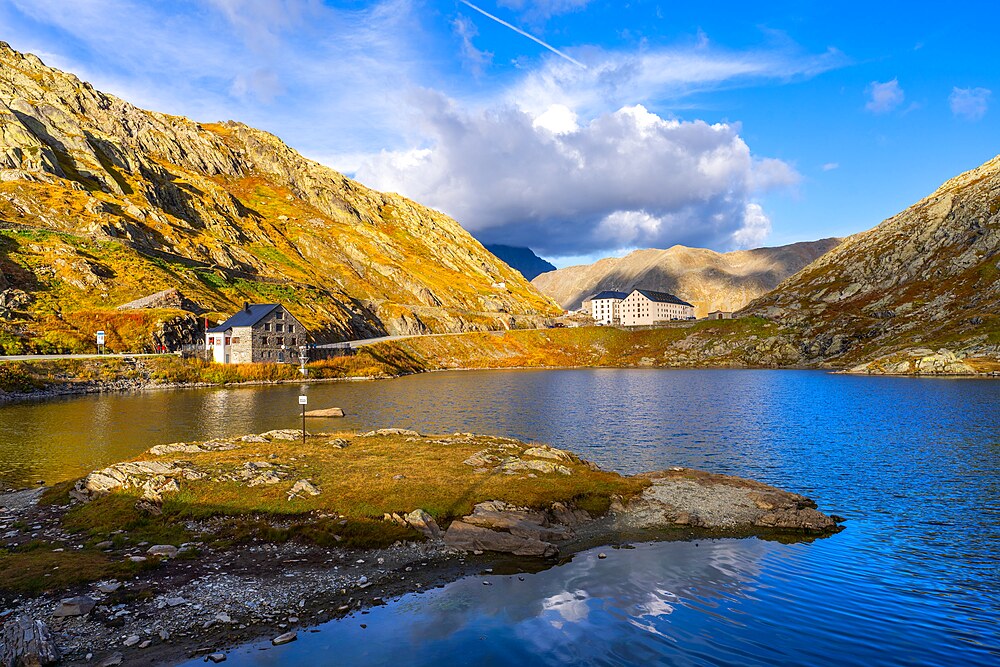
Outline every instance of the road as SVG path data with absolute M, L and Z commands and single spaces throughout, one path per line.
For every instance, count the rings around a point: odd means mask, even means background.
M 125 358 L 142 357 L 163 356 L 163 353 L 158 354 L 150 353 L 126 353 L 124 354 L 56 354 L 14 355 L 0 356 L 0 361 L 23 361 L 46 360 L 73 359 L 114 358 Z

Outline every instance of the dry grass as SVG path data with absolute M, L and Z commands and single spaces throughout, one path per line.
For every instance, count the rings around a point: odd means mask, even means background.
M 351 547 L 381 547 L 403 539 L 421 539 L 417 532 L 383 520 L 382 515 L 424 509 L 445 526 L 452 519 L 469 514 L 476 503 L 496 499 L 534 508 L 545 508 L 557 501 L 573 503 L 598 514 L 606 511 L 613 495 L 629 498 L 647 486 L 649 481 L 592 469 L 575 456 L 561 463 L 573 471 L 569 476 L 558 472 L 511 475 L 493 472 L 476 472 L 462 461 L 473 454 L 491 448 L 503 455 L 518 454 L 529 445 L 482 436 L 468 438 L 381 436 L 366 438 L 349 434 L 310 436 L 305 444 L 298 442 L 241 443 L 237 450 L 165 456 L 158 460 L 171 461 L 180 458 L 211 477 L 201 480 L 180 482 L 181 492 L 165 497 L 161 516 L 152 516 L 136 509 L 137 491 L 115 492 L 74 508 L 64 517 L 64 527 L 94 543 L 101 540 L 179 544 L 199 537 L 189 533 L 188 522 L 214 520 L 210 538 L 223 546 L 252 539 L 280 542 L 292 539 L 318 544 Z M 238 469 L 247 462 L 265 461 L 287 473 L 280 483 L 251 487 L 235 482 L 210 479 Z M 320 495 L 288 500 L 289 489 L 299 479 L 308 479 L 322 491 Z M 45 502 L 65 500 L 66 486 L 50 493 Z M 329 443 L 336 437 L 349 442 L 342 450 Z M 507 442 L 510 449 L 496 449 Z M 156 458 L 148 454 L 140 459 Z

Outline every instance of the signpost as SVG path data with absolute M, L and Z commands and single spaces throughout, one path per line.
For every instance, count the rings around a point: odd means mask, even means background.
M 306 434 L 306 406 L 308 402 L 308 397 L 305 395 L 299 395 L 298 402 L 301 407 L 302 413 L 302 443 L 305 444 Z
M 96 332 L 96 341 L 99 354 L 103 354 L 105 345 L 105 331 L 101 330 Z

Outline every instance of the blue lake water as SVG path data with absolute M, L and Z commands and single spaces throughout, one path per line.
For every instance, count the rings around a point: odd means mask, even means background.
M 312 407 L 342 406 L 350 416 L 324 428 L 412 427 L 425 432 L 475 431 L 510 435 L 570 449 L 604 466 L 629 473 L 681 465 L 754 478 L 813 497 L 823 510 L 848 517 L 847 530 L 827 539 L 788 545 L 754 539 L 642 544 L 631 550 L 600 549 L 579 554 L 567 564 L 523 577 L 473 577 L 322 626 L 319 633 L 302 633 L 297 643 L 262 651 L 253 645 L 230 653 L 231 664 L 416 664 L 421 665 L 511 664 L 569 665 L 679 664 L 1000 664 L 1000 383 L 993 381 L 855 377 L 803 371 L 564 370 L 438 373 L 380 382 L 313 385 L 306 388 Z M 0 408 L 0 483 L 20 484 L 33 477 L 66 478 L 158 443 L 296 426 L 298 385 L 81 398 Z

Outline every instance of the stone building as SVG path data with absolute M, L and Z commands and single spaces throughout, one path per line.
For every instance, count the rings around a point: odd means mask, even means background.
M 619 303 L 619 323 L 624 326 L 636 326 L 651 325 L 662 322 L 696 319 L 693 305 L 671 294 L 642 289 L 635 289 L 624 299 Z
M 206 331 L 206 350 L 211 351 L 215 362 L 222 363 L 255 363 L 259 362 L 294 363 L 298 361 L 298 347 L 307 344 L 308 333 L 304 326 L 286 309 L 279 304 L 245 304 L 243 308 L 223 323 Z

